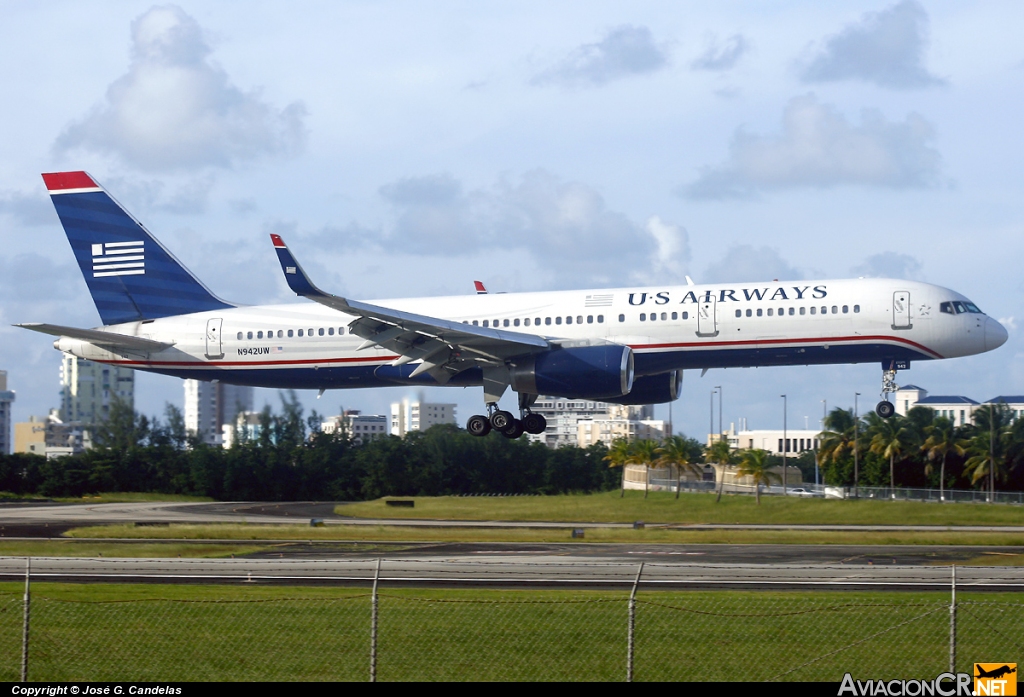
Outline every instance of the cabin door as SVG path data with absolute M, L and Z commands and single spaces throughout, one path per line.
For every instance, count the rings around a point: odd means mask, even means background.
M 717 323 L 717 311 L 716 300 L 714 296 L 709 294 L 705 298 L 698 306 L 697 316 L 698 324 L 697 335 L 703 337 L 717 336 L 718 332 Z
M 224 357 L 222 346 L 222 318 L 212 318 L 207 321 L 206 330 L 206 358 L 211 359 L 220 359 Z
M 910 293 L 907 291 L 896 291 L 893 295 L 893 316 L 892 329 L 896 330 L 912 328 L 910 309 Z

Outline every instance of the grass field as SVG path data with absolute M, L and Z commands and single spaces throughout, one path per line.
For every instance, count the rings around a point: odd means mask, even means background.
M 365 680 L 369 674 L 370 597 L 367 589 L 248 586 L 97 585 L 37 583 L 33 585 L 29 666 L 31 680 L 151 681 L 204 680 Z M 945 593 L 665 592 L 640 590 L 636 613 L 635 677 L 640 680 L 838 680 L 848 670 L 861 677 L 932 678 L 948 667 L 949 597 Z M 628 592 L 393 589 L 380 589 L 376 676 L 381 680 L 618 680 L 625 678 Z M 1017 655 L 1016 639 L 1024 628 L 1024 606 L 1018 595 L 961 596 L 958 611 L 958 669 L 965 671 L 974 660 Z M 16 680 L 20 663 L 22 605 L 20 584 L 0 583 L 0 680 Z
M 1012 505 L 956 504 L 869 500 L 841 500 L 771 496 L 763 496 L 759 507 L 752 496 L 726 495 L 717 505 L 713 494 L 682 493 L 679 499 L 667 492 L 651 492 L 646 500 L 641 491 L 628 491 L 623 499 L 617 491 L 592 494 L 524 497 L 408 497 L 415 500 L 415 508 L 390 507 L 385 505 L 385 499 L 341 505 L 335 509 L 339 515 L 368 518 L 412 518 L 454 520 L 550 521 L 581 522 L 630 522 L 641 520 L 650 523 L 706 524 L 719 523 L 748 524 L 964 525 L 1024 525 L 1024 507 Z
M 332 525 L 316 528 L 300 525 L 213 524 L 205 525 L 135 526 L 129 525 L 86 526 L 65 532 L 67 538 L 92 541 L 125 539 L 142 540 L 181 540 L 187 548 L 187 540 L 224 540 L 257 541 L 261 540 L 403 542 L 488 542 L 557 543 L 564 542 L 654 544 L 838 544 L 1024 546 L 1024 534 L 979 532 L 919 532 L 909 531 L 887 532 L 837 532 L 790 530 L 713 530 L 703 531 L 657 528 L 634 529 L 584 528 L 584 539 L 572 540 L 570 528 L 477 528 L 386 526 L 352 526 Z M 978 563 L 1024 564 L 1024 556 L 1011 552 L 997 563 L 981 559 Z M 108 543 L 110 556 L 116 556 L 117 544 Z M 0 553 L 10 544 L 0 541 Z M 156 549 L 155 556 L 169 556 Z

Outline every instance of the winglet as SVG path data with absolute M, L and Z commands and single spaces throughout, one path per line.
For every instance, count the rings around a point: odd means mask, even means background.
M 304 297 L 324 297 L 328 295 L 315 286 L 309 279 L 280 236 L 276 234 L 270 234 L 271 239 L 277 253 L 286 281 L 291 289 L 298 295 Z

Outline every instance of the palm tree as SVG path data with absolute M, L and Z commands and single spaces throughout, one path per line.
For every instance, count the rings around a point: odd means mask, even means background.
M 617 438 L 613 442 L 603 460 L 609 462 L 609 467 L 622 467 L 622 472 L 620 498 L 624 496 L 625 466 L 631 457 L 632 445 L 626 438 Z
M 678 499 L 680 493 L 682 469 L 686 468 L 698 478 L 702 470 L 695 464 L 690 461 L 690 443 L 686 437 L 679 435 L 674 435 L 667 438 L 659 449 L 661 453 L 658 463 L 673 467 L 677 478 L 676 499 Z
M 846 453 L 852 453 L 858 433 L 862 435 L 864 431 L 863 427 L 857 428 L 853 411 L 840 408 L 835 408 L 825 419 L 825 430 L 819 434 L 819 465 L 824 466 L 831 462 L 836 466 L 843 460 Z
M 768 461 L 769 455 L 768 451 L 761 449 L 751 449 L 741 452 L 737 476 L 751 476 L 754 480 L 756 501 L 759 506 L 760 500 L 760 488 L 762 484 L 769 486 L 772 480 L 781 481 L 780 475 L 768 469 Z
M 973 455 L 965 462 L 964 473 L 970 475 L 972 484 L 991 476 L 993 482 L 1000 473 L 1001 465 L 1007 445 L 1013 445 L 1007 443 L 1012 437 L 1012 431 L 1009 427 L 1010 412 L 1005 404 L 989 405 L 975 409 L 973 416 L 976 434 L 971 440 L 968 450 Z
M 889 460 L 890 464 L 890 496 L 895 497 L 894 462 L 898 456 L 901 460 L 905 452 L 910 449 L 912 433 L 905 418 L 898 415 L 885 419 L 872 412 L 867 416 L 868 426 L 868 433 L 870 437 L 869 450 Z
M 733 458 L 732 448 L 726 439 L 720 439 L 705 449 L 705 460 L 708 462 L 717 462 L 720 466 L 720 475 L 716 503 L 720 501 L 723 492 L 724 484 L 725 467 Z
M 925 431 L 927 437 L 921 447 L 922 451 L 926 452 L 929 463 L 926 467 L 925 474 L 931 474 L 931 462 L 937 459 L 941 459 L 940 474 L 940 501 L 944 501 L 945 468 L 948 455 L 952 453 L 958 456 L 963 456 L 969 443 L 966 439 L 958 439 L 954 423 L 950 419 L 943 417 L 937 417 Z
M 633 443 L 630 455 L 625 464 L 639 464 L 644 466 L 645 470 L 645 493 L 644 497 L 647 498 L 649 489 L 650 468 L 654 462 L 658 460 L 658 454 L 659 447 L 657 442 L 653 440 L 640 440 Z

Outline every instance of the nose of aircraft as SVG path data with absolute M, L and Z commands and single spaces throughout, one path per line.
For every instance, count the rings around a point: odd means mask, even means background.
M 985 327 L 985 345 L 986 351 L 990 351 L 1004 344 L 1008 338 L 1008 333 L 1001 323 L 988 316 Z

